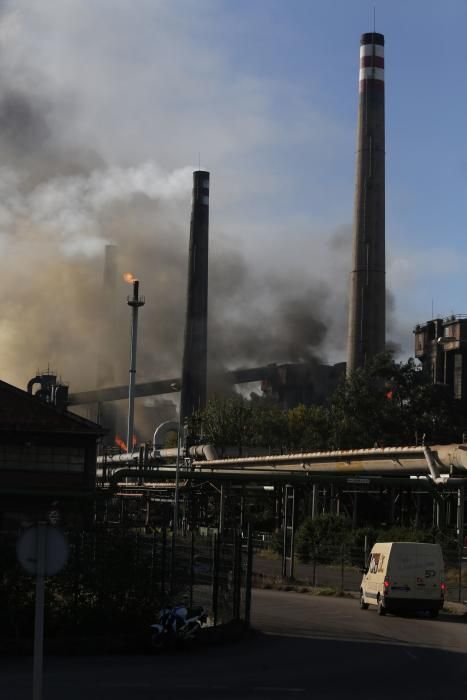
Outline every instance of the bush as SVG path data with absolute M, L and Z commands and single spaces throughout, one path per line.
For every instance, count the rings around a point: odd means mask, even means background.
M 272 533 L 270 542 L 270 546 L 273 552 L 281 556 L 283 552 L 283 528 Z
M 356 565 L 362 565 L 366 538 L 368 553 L 375 542 L 418 542 L 437 543 L 441 544 L 445 556 L 455 561 L 457 556 L 457 542 L 455 534 L 434 529 L 429 531 L 398 526 L 380 529 L 369 527 L 352 529 L 350 520 L 345 517 L 335 515 L 325 514 L 314 519 L 307 517 L 297 531 L 295 549 L 300 562 L 306 563 L 314 558 L 324 563 L 331 563 L 341 561 L 343 550 L 347 562 Z M 277 537 L 276 544 L 278 552 L 282 552 L 282 539 Z
M 59 574 L 46 580 L 45 611 L 47 623 L 47 637 L 55 637 L 75 633 L 80 635 L 119 632 L 133 633 L 139 631 L 158 610 L 161 600 L 160 590 L 152 574 L 152 540 L 145 539 L 128 532 L 115 531 L 89 533 L 73 532 L 68 535 L 70 554 L 67 565 Z M 0 594 L 3 604 L 0 608 L 0 627 L 2 636 L 17 638 L 30 636 L 33 630 L 34 608 L 34 579 L 23 572 L 16 560 L 15 551 L 16 536 L 3 536 L 1 542 L 2 559 L 0 573 Z
M 428 543 L 433 542 L 433 535 L 431 531 L 427 531 L 399 526 L 394 526 L 386 529 L 380 529 L 377 533 L 377 539 L 374 541 L 397 542 L 426 542 Z
M 296 552 L 299 558 L 303 562 L 308 562 L 314 556 L 318 555 L 326 558 L 331 557 L 344 546 L 349 543 L 349 533 L 351 533 L 351 525 L 349 520 L 345 517 L 328 514 L 324 514 L 314 519 L 307 517 L 303 522 L 297 532 L 296 541 Z

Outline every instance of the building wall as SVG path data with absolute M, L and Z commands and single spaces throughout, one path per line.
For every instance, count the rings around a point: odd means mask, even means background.
M 446 384 L 453 397 L 467 404 L 467 318 L 460 316 L 451 316 L 444 319 L 437 318 L 416 326 L 414 330 L 415 340 L 415 357 L 420 360 L 428 372 L 433 383 Z
M 80 523 L 83 527 L 87 525 L 92 517 L 96 469 L 96 436 L 66 434 L 17 432 L 18 433 L 2 433 L 0 443 L 0 528 L 8 528 L 23 525 L 30 520 L 47 519 L 52 508 L 58 509 L 63 525 Z

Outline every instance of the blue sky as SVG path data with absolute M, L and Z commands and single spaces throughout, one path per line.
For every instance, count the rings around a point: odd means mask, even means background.
M 212 172 L 211 241 L 213 255 L 239 248 L 261 278 L 279 273 L 296 285 L 328 288 L 328 301 L 319 301 L 330 330 L 322 352 L 332 362 L 345 359 L 346 305 L 353 204 L 360 34 L 373 28 L 373 6 L 376 10 L 376 29 L 386 37 L 386 220 L 388 287 L 395 301 L 388 335 L 400 345 L 401 358 L 413 353 L 412 327 L 430 317 L 432 305 L 438 315 L 467 312 L 466 184 L 467 180 L 466 2 L 413 0 L 326 0 L 95 0 L 86 4 L 79 0 L 14 0 L 5 2 L 0 27 L 0 46 L 3 80 L 45 101 L 57 144 L 64 149 L 91 149 L 111 168 L 134 169 L 111 190 L 139 187 L 154 198 L 162 179 L 180 184 L 169 216 L 185 227 L 190 205 L 190 171 L 199 164 Z M 54 196 L 28 198 L 26 209 L 34 226 L 66 221 L 70 229 L 66 255 L 80 248 L 90 256 L 103 249 L 95 192 L 84 205 L 83 192 L 95 186 L 96 178 L 74 190 L 72 207 L 69 185 L 53 181 Z M 0 245 L 6 245 L 8 215 L 0 216 Z M 3 328 L 7 338 L 18 331 Z M 235 312 L 242 314 L 240 295 Z

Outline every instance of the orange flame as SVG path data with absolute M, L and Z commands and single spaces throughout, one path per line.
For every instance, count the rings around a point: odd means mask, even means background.
M 123 439 L 116 435 L 115 438 L 115 443 L 119 448 L 125 452 L 128 452 L 127 446 Z M 132 440 L 132 447 L 133 449 L 138 442 L 136 434 L 134 432 Z
M 126 453 L 127 451 L 127 447 L 125 442 L 117 435 L 116 437 L 115 435 L 115 444 Z
M 131 284 L 136 280 L 136 279 L 131 272 L 125 272 L 123 275 L 123 279 L 126 283 Z

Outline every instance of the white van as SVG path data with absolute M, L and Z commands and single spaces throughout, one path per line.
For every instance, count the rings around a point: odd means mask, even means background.
M 379 615 L 383 615 L 387 612 L 426 611 L 433 618 L 437 616 L 444 603 L 445 586 L 444 579 L 444 563 L 440 545 L 410 542 L 390 542 L 388 543 L 376 543 L 372 548 L 367 567 L 362 570 L 363 576 L 360 589 L 360 609 L 367 609 L 370 604 L 377 606 Z

